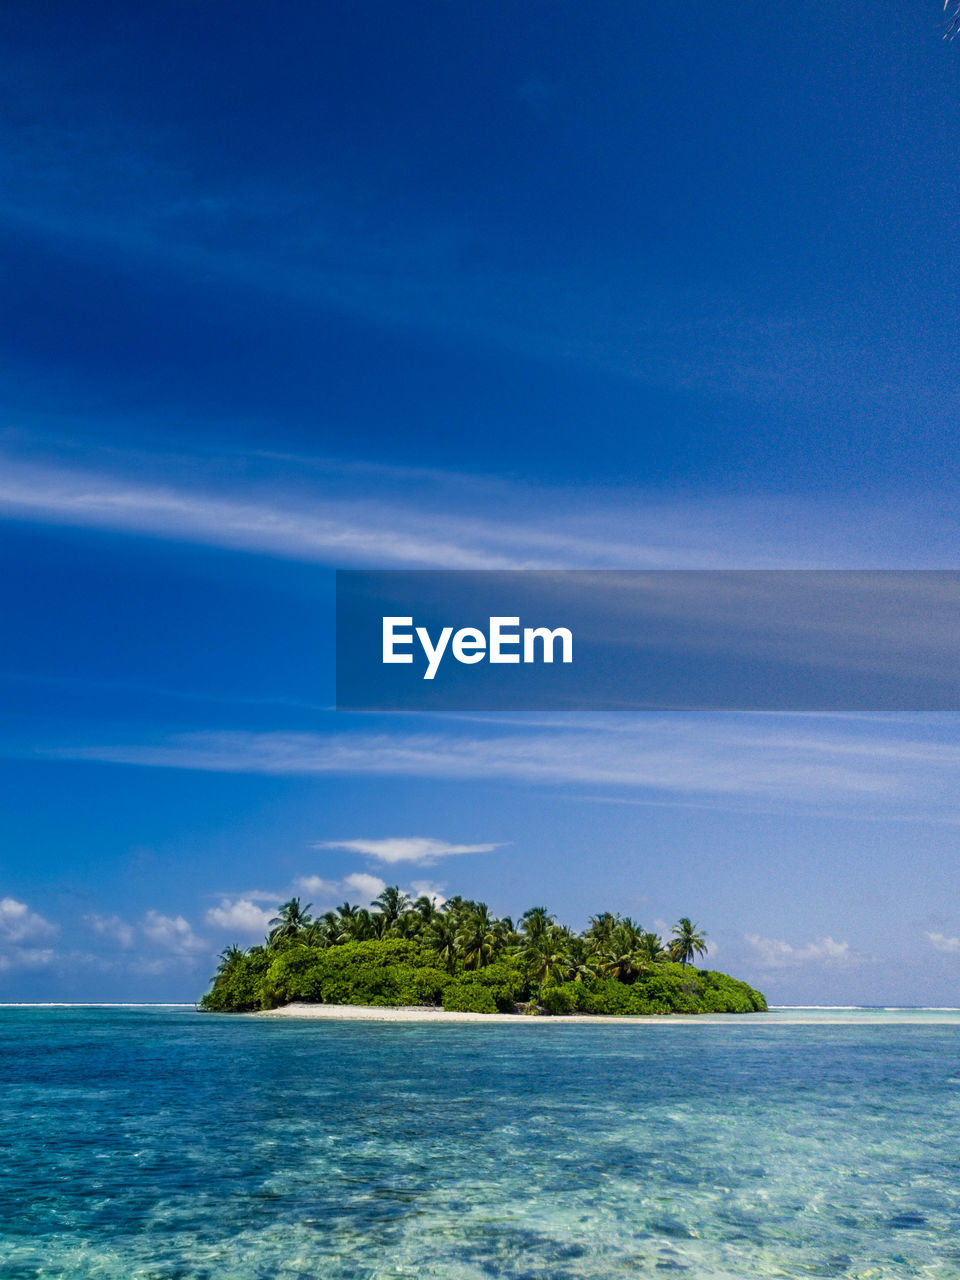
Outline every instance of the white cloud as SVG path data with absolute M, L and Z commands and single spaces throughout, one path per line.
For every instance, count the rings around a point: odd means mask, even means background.
M 30 909 L 27 904 L 10 896 L 0 898 L 0 973 L 18 969 L 35 969 L 47 967 L 55 960 L 55 953 L 51 948 L 35 945 L 53 938 L 58 932 L 58 926 Z
M 308 502 L 292 493 L 279 500 L 246 485 L 228 495 L 213 487 L 151 483 L 114 473 L 78 470 L 61 461 L 53 466 L 6 457 L 0 482 L 0 516 L 122 532 L 328 563 L 363 563 L 373 561 L 389 565 L 442 565 L 447 568 L 504 568 L 560 564 L 576 550 L 576 538 L 553 529 L 515 527 L 513 546 L 500 520 L 467 519 L 452 512 L 439 519 L 424 507 L 383 498 L 377 503 L 354 496 L 331 497 L 330 485 Z M 627 547 L 595 545 L 601 562 L 611 559 L 618 565 L 625 563 Z
M 387 886 L 382 878 L 363 872 L 350 873 L 342 880 L 331 880 L 316 876 L 302 876 L 295 881 L 296 887 L 316 898 L 330 902 L 358 895 L 364 899 L 363 905 L 373 901 Z M 405 891 L 412 897 L 426 896 L 432 900 L 435 906 L 441 906 L 445 900 L 442 891 L 443 887 L 424 880 L 416 880 Z
M 838 942 L 829 936 L 801 947 L 796 947 L 782 940 L 766 938 L 756 934 L 748 934 L 745 939 L 755 951 L 756 963 L 765 968 L 785 968 L 807 964 L 842 965 L 859 962 L 860 958 L 851 950 L 848 941 Z
M 125 948 L 132 947 L 134 940 L 134 927 L 116 915 L 104 916 L 91 912 L 83 917 L 84 922 L 96 935 L 110 940 Z
M 429 898 L 435 908 L 441 908 L 447 900 L 441 890 L 446 886 L 438 886 L 428 881 L 413 881 L 410 887 L 411 895 L 415 898 L 424 897 Z
M 753 500 L 707 497 L 670 502 L 632 490 L 595 492 L 584 486 L 535 489 L 498 478 L 308 458 L 259 457 L 262 479 L 231 472 L 229 460 L 124 457 L 113 449 L 100 467 L 79 468 L 71 456 L 16 455 L 8 449 L 0 460 L 0 517 L 107 530 L 331 564 L 366 564 L 461 568 L 599 567 L 610 568 L 907 566 L 917 562 L 916 546 L 955 544 L 956 529 L 940 513 L 924 542 L 916 530 L 924 513 L 908 508 L 892 515 L 889 502 L 850 511 L 836 504 L 763 495 Z M 816 530 L 803 544 L 785 530 Z
M 254 902 L 264 902 L 270 904 L 278 903 L 286 896 L 284 891 L 274 889 L 270 890 L 253 889 L 240 892 L 235 892 L 220 893 L 221 897 L 241 898 Z
M 218 906 L 208 909 L 205 916 L 206 922 L 216 928 L 233 930 L 242 934 L 264 934 L 269 926 L 269 922 L 275 913 L 264 909 L 248 898 L 235 898 L 223 897 Z
M 10 896 L 0 899 L 0 944 L 17 944 L 45 939 L 55 936 L 58 931 L 58 927 L 41 915 L 30 910 L 26 904 Z
M 195 935 L 190 925 L 182 915 L 168 916 L 151 909 L 146 913 L 141 926 L 144 936 L 154 944 L 176 955 L 184 956 L 207 950 L 209 945 Z
M 438 859 L 452 855 L 490 852 L 503 846 L 495 843 L 457 844 L 426 837 L 395 837 L 380 839 L 357 839 L 341 841 L 325 841 L 312 846 L 318 849 L 338 849 L 367 855 L 386 863 L 392 864 L 406 861 L 426 865 Z
M 220 772 L 246 772 L 270 775 L 337 775 L 502 780 L 549 786 L 574 784 L 660 792 L 663 799 L 696 798 L 711 802 L 758 802 L 863 812 L 868 818 L 921 806 L 926 817 L 957 818 L 956 783 L 960 773 L 960 746 L 942 738 L 936 725 L 862 722 L 853 717 L 675 715 L 668 717 L 592 717 L 586 714 L 573 719 L 557 717 L 547 724 L 530 720 L 487 721 L 476 732 L 454 718 L 440 720 L 435 731 L 295 733 L 193 733 L 152 743 L 59 747 L 47 753 L 58 758 L 89 759 Z M 430 845 L 367 840 L 346 842 L 357 851 L 398 861 L 414 852 L 429 856 Z
M 372 901 L 382 893 L 387 886 L 383 879 L 366 873 L 353 873 L 345 877 L 343 885 L 346 890 L 351 890 Z
M 960 938 L 956 937 L 948 937 L 939 932 L 927 931 L 925 936 L 930 945 L 940 952 L 947 953 L 955 953 L 960 952 Z
M 139 976 L 155 977 L 172 973 L 182 969 L 185 957 L 176 955 L 168 955 L 166 956 L 139 956 L 135 958 L 126 966 L 126 970 Z
M 296 887 L 306 893 L 325 900 L 333 898 L 340 893 L 341 887 L 339 881 L 326 879 L 316 875 L 298 877 L 295 882 Z
M 55 960 L 55 954 L 52 949 L 30 948 L 16 948 L 7 954 L 0 953 L 0 972 L 6 972 L 16 969 L 34 969 L 48 967 Z

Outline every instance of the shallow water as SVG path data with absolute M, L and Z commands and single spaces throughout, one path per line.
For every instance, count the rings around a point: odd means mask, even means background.
M 5 1150 L 0 1167 L 0 1278 L 33 1277 L 307 1277 L 582 1278 L 687 1274 L 692 1279 L 817 1276 L 957 1280 L 960 1269 L 960 1014 L 941 1011 L 790 1011 L 747 1018 L 663 1020 L 643 1026 L 412 1024 L 275 1021 L 200 1015 L 184 1009 L 0 1008 L 0 1119 Z

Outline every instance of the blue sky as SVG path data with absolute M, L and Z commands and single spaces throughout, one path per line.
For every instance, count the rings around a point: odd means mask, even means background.
M 754 980 L 777 1002 L 956 1003 L 960 963 L 960 741 L 953 716 L 351 716 L 333 712 L 333 567 L 957 567 L 956 91 L 960 45 L 944 43 L 938 3 L 892 7 L 882 15 L 842 6 L 686 5 L 507 4 L 329 5 L 159 5 L 12 3 L 2 8 L 0 197 L 4 286 L 0 342 L 0 541 L 6 622 L 0 634 L 0 999 L 195 998 L 224 944 L 256 940 L 274 904 L 295 891 L 318 905 L 367 900 L 380 880 L 475 896 L 512 915 L 541 900 L 576 926 L 598 908 L 627 910 L 651 927 L 689 913 L 709 932 L 715 964 Z

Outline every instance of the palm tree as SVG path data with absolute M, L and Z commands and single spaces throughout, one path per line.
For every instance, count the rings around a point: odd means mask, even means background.
M 587 959 L 599 972 L 627 983 L 633 982 L 643 970 L 649 958 L 646 954 L 643 943 L 644 934 L 639 925 L 628 916 L 603 912 L 591 918 L 588 928 L 583 936 Z
M 496 919 L 494 929 L 497 939 L 497 948 L 498 954 L 506 953 L 517 945 L 520 940 L 520 936 L 516 931 L 511 917 L 506 916 Z
M 401 891 L 398 886 L 387 886 L 371 905 L 383 918 L 384 932 L 388 932 L 394 924 L 398 920 L 409 910 L 411 903 L 409 896 Z
M 621 916 L 607 911 L 596 914 L 590 918 L 588 927 L 583 936 L 587 949 L 587 953 L 601 969 L 605 968 L 614 946 L 614 933 L 621 923 Z
M 456 895 L 446 901 L 441 909 L 441 913 L 455 922 L 458 926 L 464 922 L 472 912 L 476 910 L 478 904 L 474 900 L 465 899 L 458 895 Z
M 584 936 L 589 943 L 596 945 L 601 945 L 607 942 L 613 929 L 618 922 L 619 917 L 606 910 L 590 918 L 589 924 Z
M 409 913 L 419 916 L 421 923 L 425 925 L 429 924 L 438 912 L 433 898 L 425 894 L 421 894 L 413 903 Z
M 597 969 L 580 953 L 568 953 L 564 958 L 564 980 L 578 983 L 592 981 L 598 977 Z
M 270 920 L 270 932 L 267 940 L 272 944 L 284 940 L 295 938 L 311 924 L 312 918 L 309 913 L 312 903 L 303 908 L 299 898 L 292 898 L 278 908 L 278 915 Z
M 687 917 L 681 917 L 674 927 L 673 934 L 669 947 L 670 956 L 675 961 L 679 960 L 684 969 L 688 961 L 692 962 L 697 955 L 703 955 L 707 952 L 706 934 L 698 931 L 698 926 Z
M 220 963 L 217 969 L 216 978 L 227 977 L 234 972 L 239 965 L 244 961 L 246 954 L 238 945 L 230 945 L 219 955 Z
M 433 954 L 449 973 L 453 973 L 456 968 L 458 923 L 454 913 L 438 912 L 425 930 L 425 943 L 428 950 Z
M 381 931 L 381 936 L 387 935 L 408 939 L 421 939 L 425 938 L 430 925 L 437 916 L 438 912 L 433 900 L 430 896 L 422 894 L 413 901 L 407 899 L 404 911 L 390 923 L 389 927 Z
M 361 907 L 351 907 L 348 915 L 343 917 L 343 935 L 344 941 L 363 941 L 370 940 L 378 936 L 377 915 Z
M 441 909 L 444 913 L 457 914 L 465 909 L 472 909 L 476 904 L 470 900 L 466 900 L 460 895 L 454 895 L 446 901 Z
M 635 922 L 629 917 L 619 918 L 611 931 L 604 947 L 600 949 L 599 956 L 600 966 L 604 972 L 626 983 L 632 982 L 643 970 L 645 961 L 641 945 L 641 931 Z
M 653 931 L 642 931 L 639 940 L 639 950 L 644 959 L 654 963 L 663 960 L 667 954 L 660 936 Z
M 425 927 L 424 921 L 419 912 L 413 909 L 409 909 L 394 922 L 387 931 L 391 936 L 409 939 L 417 938 L 421 936 Z
M 499 948 L 500 940 L 496 921 L 492 919 L 486 904 L 480 903 L 463 921 L 456 933 L 456 947 L 465 968 L 479 969 L 494 959 Z
M 550 915 L 545 907 L 536 906 L 525 911 L 521 918 L 519 927 L 521 952 L 541 950 L 547 935 L 554 922 L 554 917 Z
M 307 945 L 316 946 L 322 948 L 337 945 L 344 940 L 342 932 L 342 921 L 339 912 L 335 910 L 328 910 L 309 926 L 305 940 Z
M 521 954 L 526 974 L 530 981 L 543 987 L 566 979 L 570 970 L 570 959 L 565 939 L 560 931 L 549 930 L 522 948 Z
M 553 917 L 542 907 L 534 907 L 525 912 L 521 918 L 519 931 L 511 931 L 505 935 L 505 947 L 516 958 L 531 981 L 543 985 L 565 980 L 569 967 L 569 955 L 578 940 L 567 927 L 556 925 Z
M 302 940 L 305 945 L 321 949 L 336 945 L 339 940 L 339 924 L 336 912 L 328 911 L 321 916 L 313 920 L 303 933 Z

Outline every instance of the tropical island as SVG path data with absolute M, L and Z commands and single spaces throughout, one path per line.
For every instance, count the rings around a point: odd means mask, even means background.
M 232 945 L 220 955 L 220 965 L 199 1007 L 208 1012 L 251 1012 L 292 1004 L 441 1007 L 448 1012 L 617 1015 L 680 1014 L 746 1014 L 767 1010 L 767 1000 L 746 983 L 712 969 L 696 969 L 692 961 L 707 951 L 707 936 L 686 916 L 681 916 L 667 942 L 627 916 L 606 911 L 594 916 L 582 934 L 560 924 L 540 905 L 525 911 L 516 925 L 509 916 L 494 917 L 485 903 L 454 897 L 438 907 L 428 896 L 414 900 L 393 885 L 366 908 L 344 904 L 315 918 L 296 896 L 279 908 L 264 942 L 247 950 Z
M 687 916 L 679 919 L 668 942 L 626 916 L 606 911 L 594 916 L 580 935 L 557 922 L 544 907 L 529 908 L 515 925 L 509 917 L 495 918 L 485 903 L 454 897 L 438 906 L 426 895 L 413 900 L 397 887 L 389 887 L 366 909 L 346 903 L 315 918 L 297 897 L 280 906 L 264 943 L 247 949 L 227 947 L 200 1009 L 213 1012 L 271 1010 L 293 1003 L 386 1007 L 434 1007 L 450 1012 L 616 1015 L 644 1015 L 759 1012 L 767 1009 L 765 997 L 747 984 L 716 971 L 695 968 L 693 962 L 707 951 L 706 936 Z

